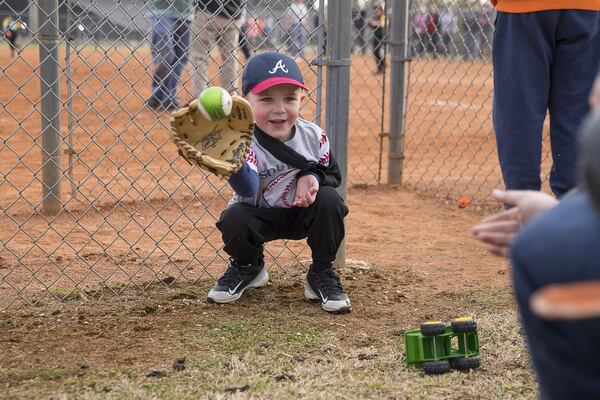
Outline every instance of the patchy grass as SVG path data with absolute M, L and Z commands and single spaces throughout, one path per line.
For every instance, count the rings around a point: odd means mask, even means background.
M 485 287 L 441 292 L 432 297 L 444 302 L 431 302 L 432 293 L 415 291 L 408 302 L 391 302 L 380 306 L 365 292 L 354 296 L 356 310 L 347 316 L 331 316 L 304 300 L 297 279 L 274 274 L 272 287 L 248 292 L 240 302 L 226 306 L 210 305 L 203 301 L 209 282 L 192 285 L 174 283 L 169 287 L 158 285 L 145 293 L 126 288 L 120 295 L 107 295 L 100 301 L 85 299 L 47 304 L 42 313 L 37 307 L 14 314 L 0 314 L 3 337 L 0 342 L 5 350 L 0 355 L 0 398 L 158 399 L 236 398 L 249 399 L 313 398 L 332 399 L 429 399 L 452 398 L 487 399 L 534 399 L 536 386 L 510 291 L 506 288 Z M 430 315 L 444 320 L 463 314 L 474 316 L 478 321 L 481 351 L 481 368 L 467 373 L 454 371 L 442 376 L 426 376 L 419 368 L 405 366 L 401 329 L 415 319 L 415 306 L 419 304 L 419 315 Z M 366 285 L 367 274 L 357 276 L 357 285 Z M 173 364 L 184 356 L 186 360 L 176 369 Z
M 68 288 L 56 287 L 48 288 L 48 292 L 53 296 L 59 300 L 64 301 L 74 300 L 78 300 L 82 299 L 82 295 L 80 291 L 76 289 Z

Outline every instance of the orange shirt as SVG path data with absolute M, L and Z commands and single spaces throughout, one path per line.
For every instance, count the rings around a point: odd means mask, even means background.
M 600 0 L 491 0 L 491 3 L 495 6 L 497 11 L 509 13 L 523 13 L 550 10 L 572 9 L 585 10 L 591 10 L 600 11 Z

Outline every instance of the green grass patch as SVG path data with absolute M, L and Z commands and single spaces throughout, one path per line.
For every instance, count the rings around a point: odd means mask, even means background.
M 65 379 L 73 374 L 73 370 L 69 368 L 58 367 L 56 368 L 50 368 L 46 369 L 40 368 L 33 368 L 25 370 L 12 370 L 0 369 L 0 381 L 16 381 L 39 380 L 48 381 Z
M 328 333 L 320 331 L 313 325 L 290 318 L 286 320 L 274 319 L 266 314 L 247 318 L 223 321 L 206 330 L 203 335 L 212 342 L 212 345 L 230 354 L 242 354 L 248 352 L 263 353 L 269 349 L 284 349 L 293 354 L 304 351 L 323 343 Z
M 81 300 L 83 296 L 82 296 L 81 292 L 77 289 L 64 288 L 58 287 L 48 288 L 48 292 L 59 300 L 63 301 L 76 300 Z

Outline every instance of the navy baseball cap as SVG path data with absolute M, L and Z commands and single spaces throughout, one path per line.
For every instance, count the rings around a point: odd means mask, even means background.
M 307 90 L 302 75 L 298 66 L 292 58 L 284 54 L 277 52 L 264 52 L 255 55 L 249 60 L 244 69 L 242 77 L 242 92 L 245 97 L 250 92 L 255 94 L 259 93 L 273 86 L 283 84 L 292 84 Z

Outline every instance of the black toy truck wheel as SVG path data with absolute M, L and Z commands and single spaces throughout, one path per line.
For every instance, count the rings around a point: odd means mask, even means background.
M 450 371 L 450 365 L 448 360 L 441 360 L 438 361 L 425 362 L 423 366 L 424 372 L 427 374 L 433 375 L 442 374 L 446 373 Z
M 461 357 L 458 358 L 454 358 L 450 361 L 452 368 L 463 371 L 474 369 L 478 368 L 480 366 L 479 357 L 467 357 L 469 358 Z
M 459 318 L 451 321 L 451 328 L 454 333 L 460 333 L 475 332 L 477 329 L 477 325 L 476 321 L 469 317 Z
M 446 332 L 446 328 L 445 324 L 440 321 L 432 321 L 421 324 L 420 329 L 422 336 L 433 336 L 440 335 Z

